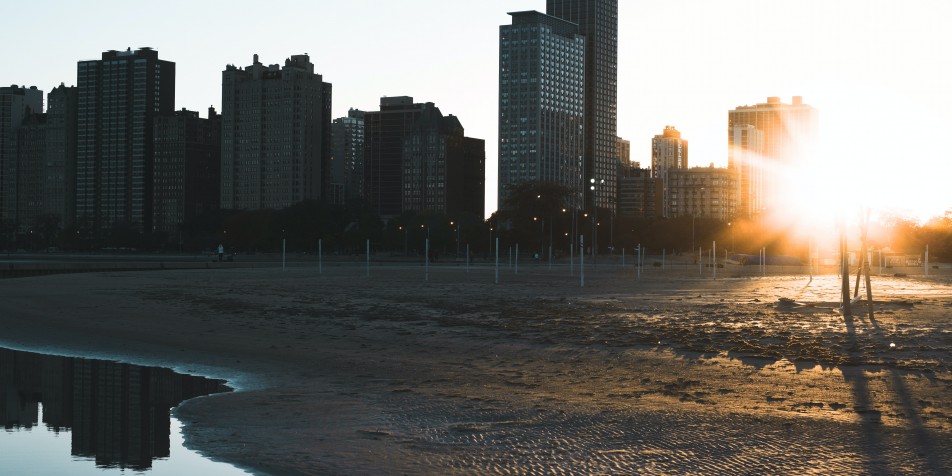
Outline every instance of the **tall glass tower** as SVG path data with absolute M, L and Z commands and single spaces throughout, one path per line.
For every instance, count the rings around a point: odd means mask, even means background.
M 582 159 L 584 152 L 584 38 L 579 35 L 576 24 L 534 11 L 510 13 L 513 24 L 500 26 L 499 129 L 499 206 L 504 206 L 510 187 L 522 182 L 543 182 L 560 184 L 582 192 Z M 580 201 L 572 205 L 578 207 L 582 205 Z
M 585 35 L 585 103 L 584 126 L 585 133 L 584 182 L 597 184 L 585 189 L 585 205 L 614 210 L 616 205 L 616 176 L 617 104 L 618 0 L 546 0 L 546 14 L 578 24 L 580 34 Z

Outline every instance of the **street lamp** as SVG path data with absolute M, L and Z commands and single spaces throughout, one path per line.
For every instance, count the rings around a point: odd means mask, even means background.
M 402 227 L 404 226 L 399 226 L 398 229 L 404 231 L 405 239 L 404 256 L 408 256 L 408 228 Z
M 453 221 L 451 221 L 450 224 L 452 227 L 455 224 L 456 230 L 456 255 L 457 259 L 459 257 L 460 245 L 460 235 L 459 224 L 457 224 Z
M 592 225 L 593 229 L 592 234 L 592 244 L 593 264 L 595 264 L 597 257 L 597 250 L 598 246 L 597 235 L 597 230 L 596 226 L 598 206 L 596 188 L 596 184 L 600 187 L 604 186 L 606 180 L 602 179 L 596 180 L 594 177 L 590 179 L 590 190 L 592 191 L 593 215 Z
M 727 224 L 730 230 L 731 236 L 731 252 L 733 253 L 735 252 L 734 237 L 734 230 L 733 232 L 732 222 L 728 222 Z

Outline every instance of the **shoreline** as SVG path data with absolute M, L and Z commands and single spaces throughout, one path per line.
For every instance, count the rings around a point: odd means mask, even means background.
M 849 336 L 829 305 L 836 278 L 819 277 L 808 287 L 803 276 L 702 279 L 684 276 L 635 281 L 630 271 L 586 270 L 586 289 L 574 280 L 531 266 L 494 287 L 491 272 L 432 267 L 429 283 L 417 269 L 380 269 L 367 279 L 361 266 L 340 267 L 319 276 L 301 268 L 97 273 L 2 280 L 0 319 L 4 340 L 64 349 L 71 354 L 163 366 L 237 382 L 241 391 L 189 400 L 174 411 L 183 423 L 187 446 L 209 457 L 264 474 L 356 473 L 469 474 L 562 467 L 588 473 L 610 469 L 684 471 L 688 461 L 657 452 L 672 443 L 706 457 L 695 461 L 709 472 L 737 469 L 744 458 L 760 462 L 762 470 L 780 472 L 802 468 L 818 454 L 833 454 L 787 434 L 791 428 L 823 440 L 825 434 L 841 437 L 842 467 L 826 466 L 833 474 L 859 468 L 874 473 L 891 471 L 901 456 L 926 470 L 952 467 L 950 443 L 932 443 L 933 461 L 900 443 L 917 435 L 952 435 L 952 372 L 934 364 L 952 353 L 949 334 L 952 284 L 948 278 L 918 279 L 874 278 L 874 299 L 881 296 L 880 336 L 857 316 L 854 326 L 870 332 L 852 335 L 860 351 L 849 351 Z M 677 432 L 655 435 L 658 426 L 669 425 L 690 436 L 704 422 L 712 436 L 746 429 L 763 431 L 719 449 L 706 438 L 684 442 Z M 772 463 L 746 446 L 769 436 L 765 442 L 785 441 L 799 449 Z M 895 337 L 891 325 L 908 335 L 897 352 L 878 349 L 880 337 Z M 879 458 L 857 445 L 873 428 L 882 433 Z M 627 422 L 644 433 L 634 441 L 613 433 Z M 794 310 L 777 306 L 778 296 L 811 304 Z M 549 439 L 566 443 L 547 449 L 537 441 Z M 906 409 L 908 397 L 930 404 Z M 560 460 L 559 446 L 579 457 Z M 572 436 L 605 428 L 588 440 Z M 855 362 L 845 364 L 835 360 L 844 354 Z

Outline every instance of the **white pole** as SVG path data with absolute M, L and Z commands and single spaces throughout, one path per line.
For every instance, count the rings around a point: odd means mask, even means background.
M 580 251 L 580 287 L 584 287 L 584 251 Z M 580 235 L 580 250 L 584 250 L 584 235 Z
M 369 277 L 370 275 L 370 239 L 366 240 L 366 276 Z
M 322 244 L 322 239 L 319 239 L 319 274 L 322 274 L 323 265 Z
M 495 240 L 495 278 L 494 283 L 497 284 L 499 283 L 499 239 L 498 236 Z
M 429 273 L 428 274 L 429 256 L 429 238 L 425 239 L 425 281 L 428 281 Z
M 712 241 L 712 254 L 711 252 L 712 257 L 713 279 L 717 280 L 716 279 L 716 271 L 717 267 L 716 258 L 716 241 Z
M 514 270 L 514 274 L 518 274 L 518 270 L 519 252 L 519 245 L 517 242 L 515 249 L 515 262 L 514 260 L 515 265 Z
M 286 267 L 286 239 L 282 238 L 282 269 L 283 271 Z
M 468 243 L 466 246 L 466 272 L 469 273 L 470 261 L 470 246 Z
M 639 243 L 635 249 L 636 253 L 635 269 L 636 267 L 636 279 L 640 280 L 641 268 L 641 246 Z

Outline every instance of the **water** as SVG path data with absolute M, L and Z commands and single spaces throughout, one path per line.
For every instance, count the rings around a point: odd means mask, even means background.
M 72 475 L 133 474 L 164 475 L 201 474 L 246 474 L 233 466 L 209 460 L 183 446 L 181 423 L 170 416 L 170 410 L 186 399 L 230 390 L 223 381 L 179 374 L 168 369 L 138 366 L 91 359 L 59 357 L 0 348 L 0 454 L 0 473 L 23 475 L 68 474 Z

